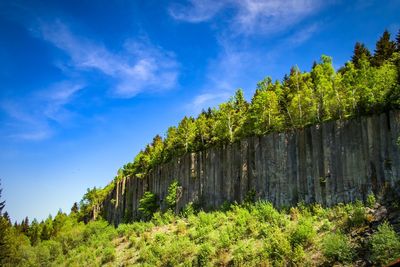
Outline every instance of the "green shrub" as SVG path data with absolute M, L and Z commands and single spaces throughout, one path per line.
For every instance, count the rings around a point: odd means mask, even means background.
M 292 247 L 303 246 L 311 244 L 312 240 L 316 234 L 316 233 L 313 227 L 313 223 L 312 218 L 308 217 L 310 218 L 303 218 L 299 220 L 299 221 L 290 235 L 290 242 L 292 246 Z
M 347 223 L 348 227 L 359 227 L 365 224 L 366 220 L 366 213 L 365 208 L 362 203 L 361 201 L 357 201 L 353 204 L 350 204 L 346 205 L 346 209 L 348 212 L 348 219 Z
M 373 262 L 377 265 L 385 265 L 398 258 L 400 258 L 400 238 L 388 223 L 383 223 L 378 227 L 378 231 L 374 233 L 371 237 L 370 243 L 371 247 L 371 257 Z
M 103 264 L 111 262 L 115 260 L 115 248 L 113 247 L 106 247 L 102 252 L 101 263 Z
M 353 249 L 347 237 L 341 233 L 330 233 L 325 236 L 323 242 L 322 247 L 323 253 L 327 259 L 330 263 L 339 262 L 343 263 L 350 262 L 353 258 L 354 252 L 353 254 Z
M 283 266 L 288 265 L 289 258 L 291 253 L 291 246 L 287 234 L 279 228 L 275 226 L 270 226 L 269 233 L 265 240 L 265 249 L 268 254 L 270 259 L 271 259 L 273 264 L 277 266 Z
M 290 257 L 290 259 L 294 266 L 303 266 L 312 265 L 310 264 L 305 264 L 307 261 L 306 253 L 304 251 L 303 247 L 299 246 L 297 246 L 293 248 L 292 254 Z
M 147 220 L 151 219 L 152 215 L 157 211 L 158 207 L 157 200 L 158 200 L 157 196 L 153 193 L 147 190 L 139 201 L 139 205 L 138 210 L 140 212 L 140 216 L 142 220 Z
M 376 203 L 376 199 L 374 194 L 372 193 L 367 196 L 366 205 L 371 208 L 373 208 L 373 207 Z
M 175 180 L 169 185 L 168 189 L 168 193 L 165 199 L 168 207 L 169 208 L 174 210 L 176 206 L 178 199 L 178 193 L 179 185 L 177 180 Z
M 213 246 L 209 243 L 203 243 L 200 247 L 197 254 L 197 260 L 195 265 L 202 267 L 203 266 L 209 266 L 210 264 L 212 254 L 215 253 Z
M 195 214 L 195 210 L 193 202 L 189 202 L 183 209 L 181 213 L 181 216 L 186 217 L 184 218 L 188 218 L 190 215 L 194 215 Z

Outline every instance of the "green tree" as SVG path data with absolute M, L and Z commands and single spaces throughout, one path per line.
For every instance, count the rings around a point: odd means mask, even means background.
M 153 193 L 147 190 L 139 201 L 139 205 L 138 210 L 140 214 L 140 218 L 143 220 L 147 220 L 151 219 L 152 215 L 156 212 L 159 207 L 157 203 L 159 201 L 158 200 L 157 196 Z
M 27 235 L 29 238 L 32 245 L 34 245 L 39 244 L 42 231 L 42 227 L 38 222 L 36 219 L 34 219 L 31 224 L 31 227 L 30 227 L 28 232 Z
M 196 134 L 196 125 L 194 119 L 191 117 L 187 117 L 185 116 L 179 124 L 178 127 L 177 131 L 178 137 L 178 144 L 179 154 L 183 154 L 188 152 L 191 150 Z
M 48 240 L 52 237 L 53 233 L 53 220 L 50 214 L 49 216 L 42 224 L 41 222 L 42 228 L 42 229 L 40 237 L 41 240 Z
M 153 139 L 152 144 L 151 142 L 150 161 L 150 165 L 153 167 L 162 162 L 163 160 L 164 143 L 162 138 L 160 135 L 156 135 Z
M 248 110 L 247 115 L 246 126 L 249 129 L 246 129 L 247 135 L 257 134 L 258 135 L 262 135 L 275 130 L 280 130 L 282 127 L 284 118 L 280 109 L 279 99 L 280 87 L 280 83 L 272 84 L 271 80 L 268 76 L 264 81 L 260 82 L 254 95 Z
M 396 37 L 396 51 L 400 53 L 400 28 L 399 30 Z
M 165 140 L 165 147 L 164 160 L 167 161 L 178 155 L 177 150 L 178 152 L 178 135 L 177 128 L 174 126 L 168 128 Z
M 21 232 L 25 234 L 27 234 L 29 230 L 30 224 L 29 226 L 29 221 L 28 217 L 24 217 L 26 218 L 21 222 Z
M 5 206 L 5 200 L 3 201 L 0 201 L 0 216 L 3 214 L 3 210 Z M 1 200 L 2 188 L 0 187 L 0 200 Z M 0 186 L 1 186 L 1 179 L 0 181 Z
M 368 49 L 363 43 L 357 42 L 355 45 L 352 57 L 352 59 L 351 59 L 353 63 L 356 68 L 359 68 L 359 61 L 364 57 L 369 61 L 370 61 L 372 57 L 370 52 Z
M 238 89 L 235 94 L 235 96 L 225 103 L 219 104 L 219 109 L 215 112 L 216 116 L 216 124 L 214 130 L 214 141 L 218 143 L 229 143 L 234 141 L 242 136 L 242 125 L 244 124 L 246 111 L 247 113 L 248 104 L 244 98 L 243 89 Z
M 196 133 L 194 141 L 194 145 L 196 152 L 205 148 L 211 143 L 213 126 L 215 122 L 213 116 L 212 110 L 210 108 L 208 112 L 207 112 L 203 110 L 200 115 L 199 115 L 195 121 L 196 127 Z
M 176 208 L 177 203 L 179 199 L 178 198 L 180 194 L 180 190 L 181 188 L 177 180 L 175 180 L 169 185 L 168 189 L 168 193 L 165 199 L 168 208 L 175 210 Z
M 374 66 L 379 66 L 383 65 L 384 61 L 389 59 L 395 51 L 396 49 L 396 43 L 390 40 L 390 34 L 386 29 L 383 34 L 379 40 L 377 41 L 374 55 L 372 59 L 372 62 Z
M 2 188 L 0 187 L 0 265 L 6 261 L 10 255 L 10 251 L 9 244 L 7 241 L 7 238 L 8 232 L 11 227 L 10 223 L 9 222 L 4 215 L 6 214 L 5 212 L 3 216 L 3 210 L 5 207 L 5 200 L 1 201 L 1 198 Z M 0 182 L 0 186 L 1 186 L 1 180 Z
M 314 65 L 314 66 L 311 72 L 311 76 L 313 80 L 315 95 L 318 107 L 317 118 L 318 121 L 322 121 L 329 120 L 336 117 L 338 113 L 340 104 L 338 103 L 341 101 L 339 91 L 338 93 L 337 88 L 334 83 L 336 74 L 334 69 L 332 65 L 332 58 L 324 55 L 321 58 L 321 63 Z
M 79 212 L 79 209 L 77 201 L 76 203 L 75 201 L 71 209 L 71 213 L 75 213 L 75 214 Z
M 313 90 L 313 86 L 311 77 L 310 73 L 301 73 L 297 66 L 291 69 L 291 72 L 284 84 L 284 89 L 287 93 L 288 103 L 287 107 L 287 111 L 288 117 L 290 121 L 290 125 L 296 127 L 300 127 L 304 126 L 313 122 L 317 119 L 317 112 L 318 110 L 316 97 Z

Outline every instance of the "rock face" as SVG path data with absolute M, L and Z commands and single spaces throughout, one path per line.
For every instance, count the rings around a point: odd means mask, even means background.
M 106 219 L 111 223 L 118 224 L 125 220 L 133 220 L 137 213 L 139 201 L 145 191 L 151 191 L 159 196 L 161 209 L 165 207 L 165 199 L 168 187 L 175 178 L 183 189 L 176 209 L 184 207 L 189 202 L 197 203 L 205 209 L 216 208 L 225 202 L 242 201 L 251 192 L 259 199 L 268 200 L 278 207 L 294 205 L 301 201 L 308 203 L 318 202 L 325 206 L 329 206 L 342 202 L 347 203 L 358 199 L 365 200 L 369 193 L 379 194 L 386 185 L 393 186 L 400 181 L 400 148 L 397 142 L 400 135 L 400 111 L 396 110 L 386 113 L 343 121 L 332 121 L 298 130 L 279 133 L 274 133 L 259 137 L 250 137 L 233 144 L 210 148 L 204 151 L 187 154 L 157 167 L 142 179 L 133 177 L 125 178 L 118 182 L 113 190 L 102 205 L 102 211 Z

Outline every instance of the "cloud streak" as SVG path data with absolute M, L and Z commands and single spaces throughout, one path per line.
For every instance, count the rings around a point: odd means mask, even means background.
M 18 99 L 2 101 L 0 104 L 0 109 L 4 111 L 11 120 L 6 122 L 7 129 L 3 129 L 2 133 L 11 138 L 20 140 L 39 141 L 50 137 L 55 133 L 50 124 L 56 123 L 62 126 L 72 120 L 75 114 L 64 106 L 71 102 L 78 92 L 84 89 L 85 83 L 74 83 L 69 81 L 65 81 L 54 84 L 46 89 Z
M 178 64 L 173 54 L 153 45 L 147 40 L 126 40 L 123 51 L 119 53 L 113 53 L 102 44 L 94 42 L 86 38 L 74 35 L 64 23 L 58 21 L 54 23 L 41 23 L 39 29 L 39 33 L 42 38 L 67 54 L 71 59 L 70 66 L 76 70 L 94 70 L 107 77 L 111 78 L 114 82 L 112 93 L 115 97 L 126 98 L 130 98 L 142 92 L 166 90 L 173 88 L 177 84 L 178 74 Z
M 294 25 L 328 5 L 331 4 L 331 1 L 311 0 L 226 0 L 218 1 L 218 5 L 212 0 L 190 0 L 184 5 L 175 4 L 170 6 L 169 13 L 174 19 L 181 21 L 192 23 L 197 23 L 210 21 L 219 14 L 223 10 L 228 9 L 232 10 L 233 15 L 228 19 L 224 20 L 229 24 L 229 28 L 231 34 L 265 34 L 278 32 L 286 29 Z

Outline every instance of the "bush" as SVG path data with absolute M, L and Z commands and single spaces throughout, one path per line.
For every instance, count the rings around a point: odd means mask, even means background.
M 377 265 L 385 265 L 391 262 L 400 257 L 400 239 L 399 237 L 388 223 L 383 223 L 378 227 L 378 231 L 371 236 L 370 244 L 371 246 L 371 258 L 373 262 Z
M 158 207 L 157 200 L 158 200 L 157 196 L 153 193 L 149 191 L 146 191 L 143 196 L 139 201 L 139 205 L 138 210 L 139 211 L 141 216 L 140 216 L 142 220 L 147 220 L 151 219 L 152 215 L 157 211 Z
M 298 223 L 294 229 L 291 233 L 290 238 L 290 242 L 293 247 L 300 246 L 298 245 L 303 246 L 311 244 L 312 240 L 316 234 L 316 233 L 313 227 L 313 222 L 311 218 L 302 218 Z
M 175 180 L 169 185 L 168 189 L 168 193 L 165 199 L 168 207 L 169 208 L 174 210 L 176 206 L 178 199 L 178 191 L 179 185 L 177 180 Z
M 359 227 L 365 224 L 366 220 L 366 213 L 365 208 L 362 203 L 361 201 L 357 201 L 353 204 L 349 204 L 345 206 L 348 212 L 348 219 L 347 223 L 348 227 Z
M 349 241 L 346 236 L 340 233 L 331 233 L 324 237 L 322 247 L 323 253 L 330 263 L 339 262 L 343 263 L 350 262 L 353 257 L 353 250 L 351 246 Z
M 367 196 L 366 205 L 371 208 L 373 208 L 376 203 L 376 199 L 374 194 L 372 193 Z
M 112 247 L 107 247 L 102 251 L 102 255 L 101 262 L 103 264 L 114 261 L 115 259 L 115 249 Z
M 211 244 L 207 243 L 203 243 L 200 247 L 200 248 L 197 254 L 197 264 L 193 264 L 201 267 L 203 266 L 207 266 L 210 264 L 210 260 L 213 253 L 215 252 L 213 247 Z

